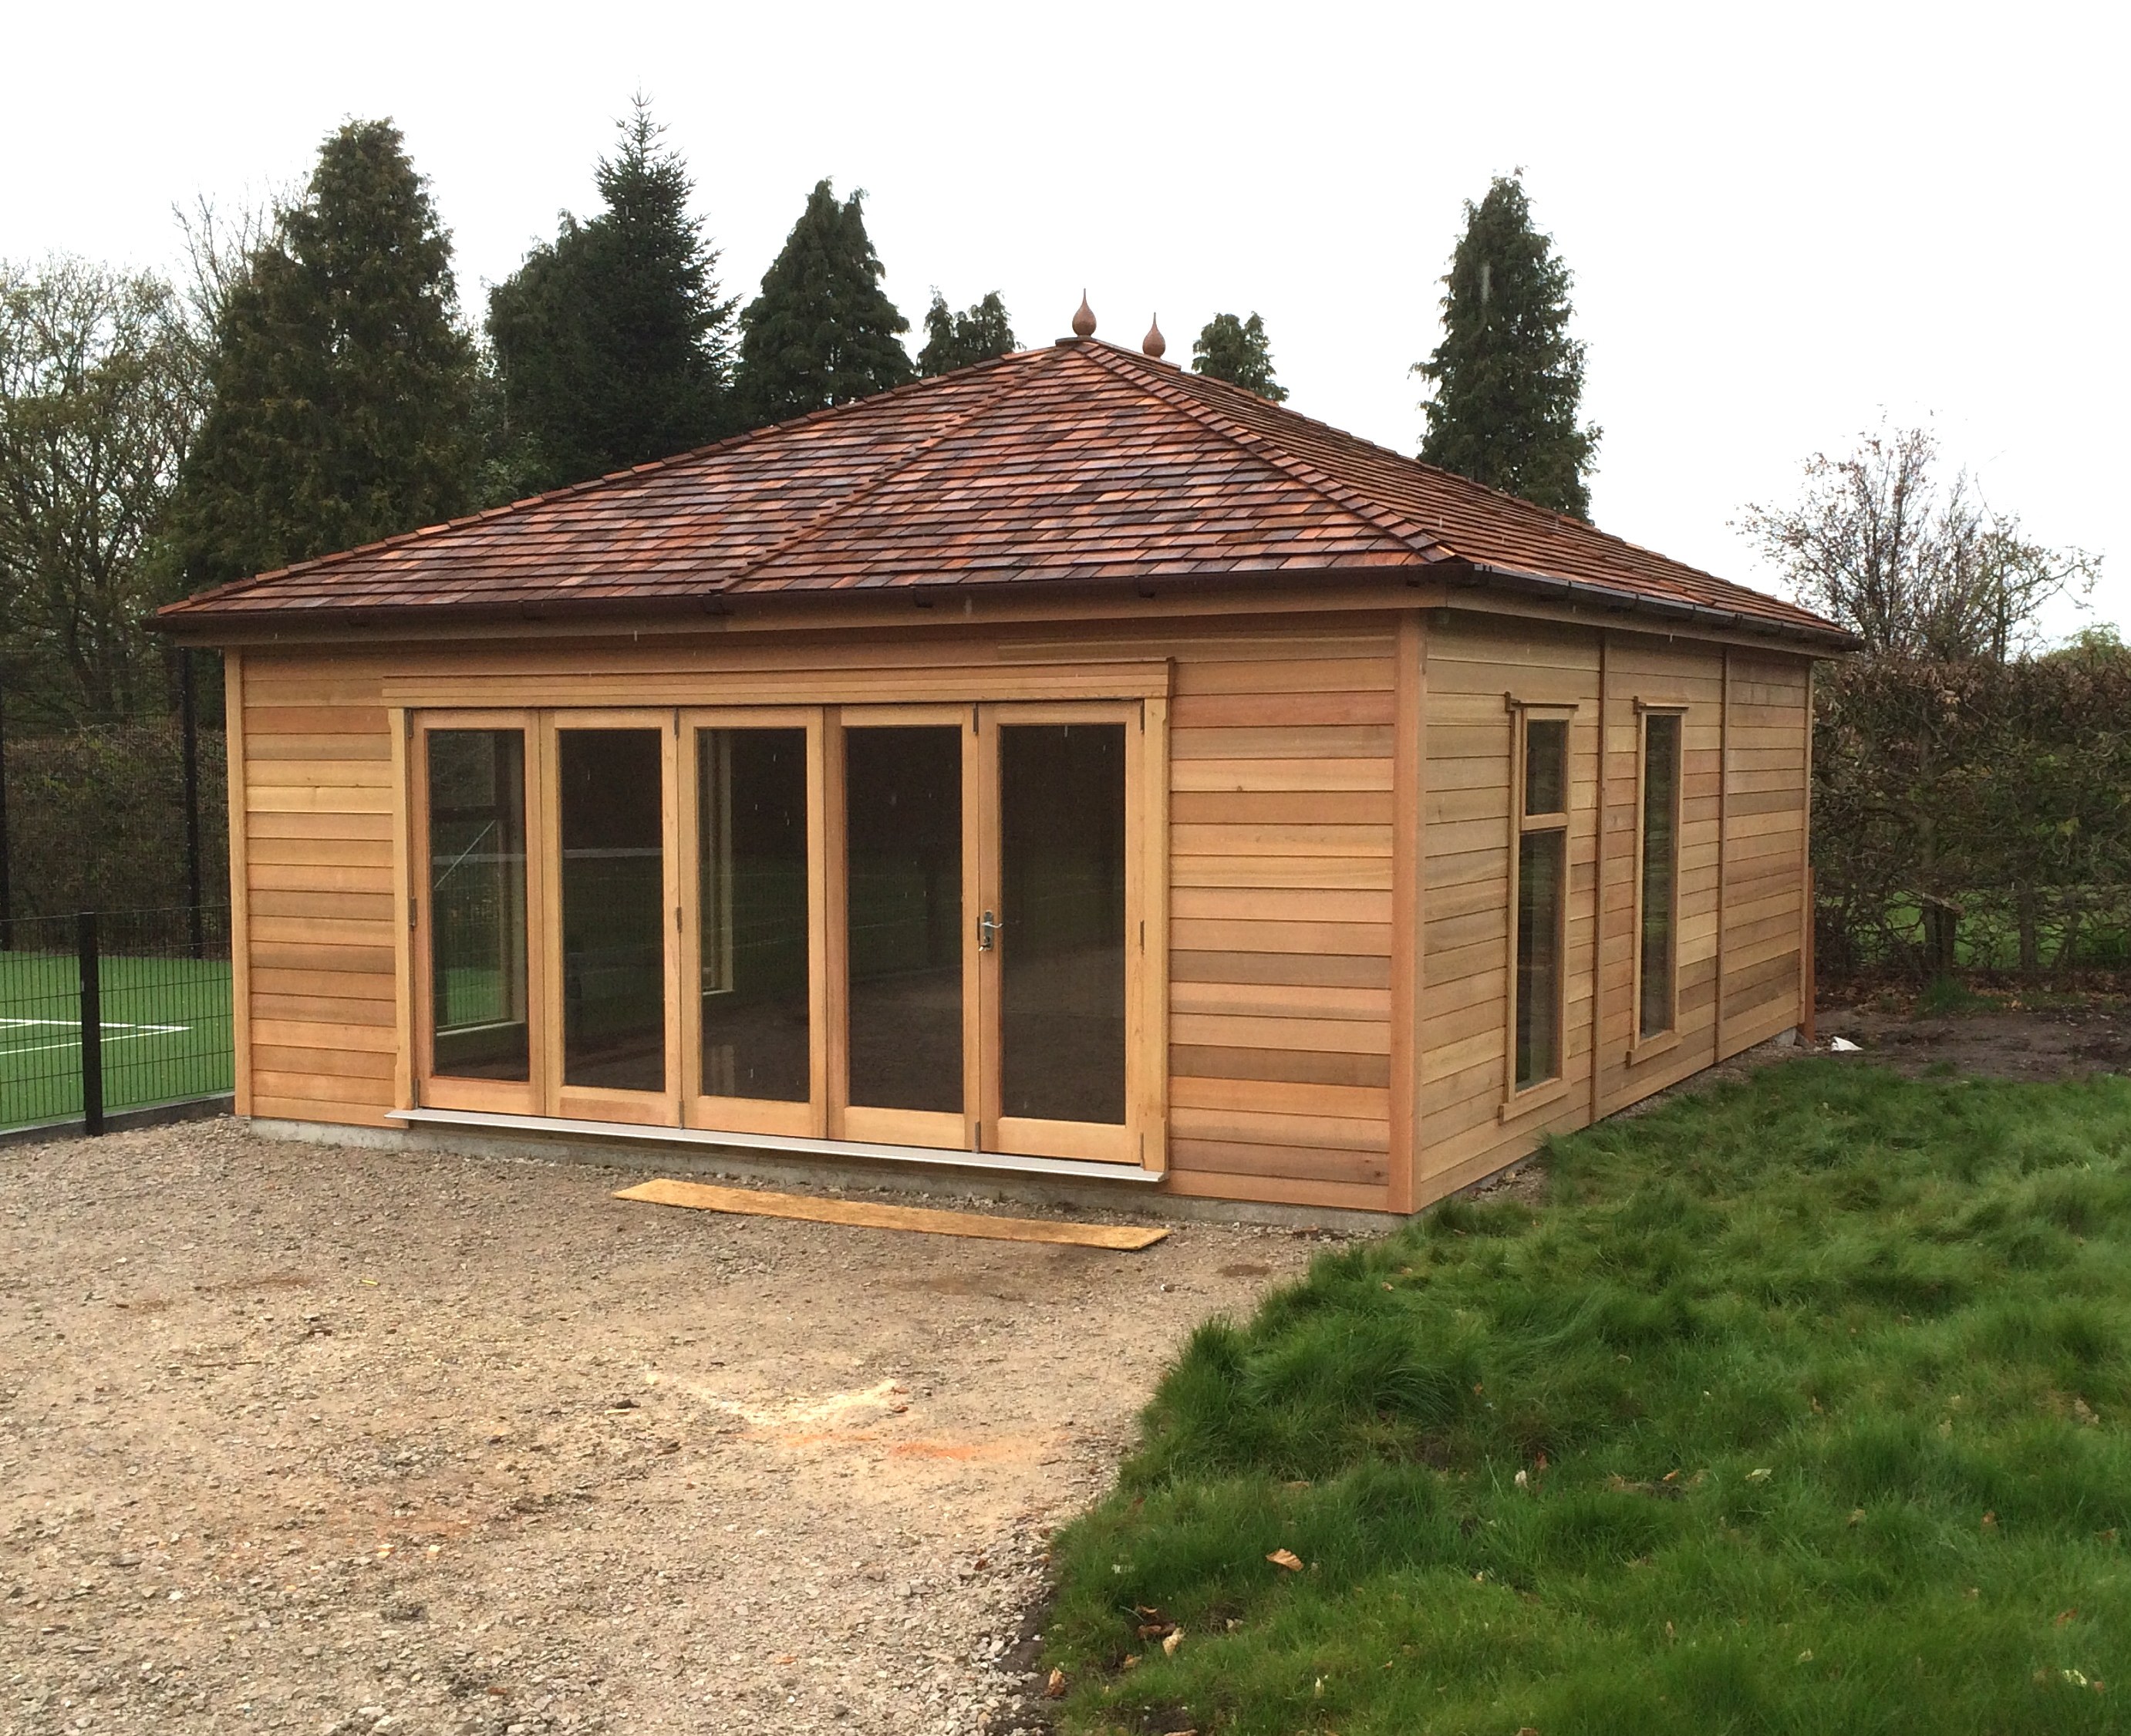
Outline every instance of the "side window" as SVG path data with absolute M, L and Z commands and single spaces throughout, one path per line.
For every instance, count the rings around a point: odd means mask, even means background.
M 1677 710 L 1646 710 L 1642 713 L 1638 804 L 1640 844 L 1637 893 L 1637 1040 L 1645 1041 L 1674 1030 L 1677 1016 L 1677 951 L 1679 817 L 1682 777 L 1682 715 Z
M 1520 707 L 1516 710 L 1513 873 L 1514 945 L 1511 988 L 1511 1087 L 1512 1096 L 1562 1077 L 1569 774 L 1569 715 L 1560 710 Z

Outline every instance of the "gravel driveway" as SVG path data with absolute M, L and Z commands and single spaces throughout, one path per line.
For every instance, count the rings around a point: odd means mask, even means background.
M 1037 1721 L 1024 1646 L 1046 1533 L 1106 1485 L 1155 1374 L 1193 1324 L 1301 1270 L 1311 1241 L 1286 1230 L 1185 1224 L 1151 1251 L 1131 1255 L 735 1218 L 612 1201 L 609 1191 L 651 1172 L 271 1144 L 226 1121 L 0 1151 L 0 1731 L 443 1732 L 1005 1732 Z

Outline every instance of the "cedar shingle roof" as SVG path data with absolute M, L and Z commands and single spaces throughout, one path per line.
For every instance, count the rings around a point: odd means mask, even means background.
M 1166 581 L 1397 569 L 1466 581 L 1592 595 L 1611 605 L 1835 643 L 1846 637 L 1816 615 L 1353 437 L 1226 385 L 1091 340 L 1068 339 L 488 512 L 242 581 L 167 606 L 163 624 L 204 635 L 238 622 L 295 629 L 476 614 L 698 610 L 728 598 L 1068 581 Z

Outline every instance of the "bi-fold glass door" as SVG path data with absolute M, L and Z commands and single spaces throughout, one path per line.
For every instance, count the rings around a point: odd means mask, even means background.
M 424 1104 L 855 1141 L 1137 1162 L 1153 1058 L 1136 1039 L 1146 994 L 1140 796 L 1147 751 L 1136 702 L 1074 705 L 433 714 L 420 719 L 414 748 L 419 1081 Z

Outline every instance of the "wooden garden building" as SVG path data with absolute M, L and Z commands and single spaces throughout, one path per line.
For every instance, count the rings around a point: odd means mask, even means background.
M 1066 340 L 471 518 L 233 584 L 165 609 L 169 631 L 227 653 L 237 1111 L 274 1131 L 437 1142 L 491 1136 L 768 1151 L 801 1163 L 1018 1171 L 1222 1199 L 1404 1213 L 1800 1021 L 1807 977 L 1809 713 L 1813 664 L 1847 642 L 1820 618 L 1092 337 Z

